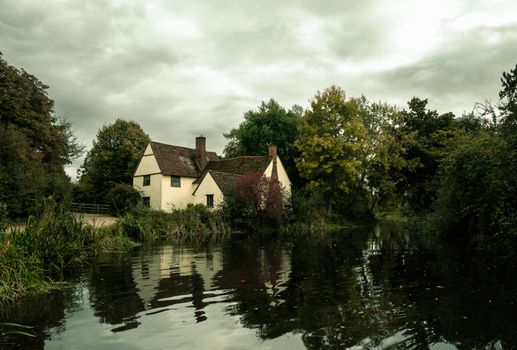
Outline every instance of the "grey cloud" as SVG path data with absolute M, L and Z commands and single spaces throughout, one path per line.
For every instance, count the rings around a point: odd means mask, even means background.
M 442 112 L 449 110 L 459 113 L 470 110 L 476 102 L 482 102 L 486 99 L 495 99 L 500 87 L 500 79 L 502 72 L 511 69 L 517 62 L 517 24 L 495 28 L 479 28 L 464 35 L 452 38 L 439 50 L 427 56 L 417 63 L 390 71 L 378 76 L 369 86 L 375 89 L 372 85 L 377 84 L 376 90 L 383 91 L 384 96 L 389 89 L 394 94 L 405 95 L 406 98 L 414 96 L 429 98 L 431 104 L 443 108 Z M 496 35 L 499 39 L 494 43 L 490 38 Z
M 382 1 L 331 0 L 327 1 L 299 0 L 243 2 L 239 0 L 192 1 L 166 0 L 124 2 L 106 1 L 0 0 L 0 49 L 9 63 L 24 68 L 50 86 L 49 94 L 54 99 L 57 113 L 68 117 L 81 141 L 89 145 L 102 124 L 123 117 L 136 120 L 154 140 L 192 146 L 194 137 L 199 134 L 207 135 L 209 148 L 221 152 L 225 142 L 222 134 L 239 124 L 245 111 L 256 108 L 260 101 L 274 98 L 286 107 L 296 104 L 306 106 L 315 92 L 333 84 L 342 85 L 350 96 L 364 95 L 371 100 L 395 100 L 402 104 L 414 95 L 429 98 L 431 105 L 441 111 L 470 109 L 476 101 L 497 96 L 500 74 L 517 63 L 517 31 L 515 23 L 502 27 L 481 27 L 461 33 L 450 29 L 455 18 L 443 22 L 441 45 L 415 62 L 386 71 L 361 68 L 364 62 L 376 62 L 399 49 L 391 47 L 391 26 L 407 19 L 378 11 Z M 474 11 L 470 1 L 457 0 L 465 12 L 483 13 L 486 2 L 476 1 Z M 343 71 L 338 65 L 349 64 L 355 73 Z

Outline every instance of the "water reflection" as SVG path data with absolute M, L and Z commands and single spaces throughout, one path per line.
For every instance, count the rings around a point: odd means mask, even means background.
M 466 251 L 461 245 L 444 245 L 419 240 L 398 226 L 385 225 L 364 231 L 349 231 L 321 240 L 300 239 L 292 242 L 274 241 L 270 242 L 230 241 L 223 244 L 199 248 L 166 246 L 142 249 L 131 254 L 102 257 L 82 274 L 82 280 L 75 283 L 75 287 L 53 293 L 48 300 L 29 300 L 12 309 L 7 320 L 37 325 L 38 338 L 25 344 L 20 340 L 14 348 L 117 348 L 142 349 L 167 348 L 233 348 L 386 349 L 390 348 L 469 349 L 475 348 L 504 349 L 517 347 L 517 284 L 512 266 L 482 259 L 473 252 Z

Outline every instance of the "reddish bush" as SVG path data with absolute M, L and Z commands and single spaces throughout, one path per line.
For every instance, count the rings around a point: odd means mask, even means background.
M 259 219 L 263 219 L 268 222 L 275 225 L 279 225 L 284 213 L 283 208 L 285 192 L 276 178 L 268 178 L 259 173 L 249 173 L 242 176 L 237 180 L 236 187 L 236 199 L 239 200 L 247 211 L 247 213 L 242 213 Z

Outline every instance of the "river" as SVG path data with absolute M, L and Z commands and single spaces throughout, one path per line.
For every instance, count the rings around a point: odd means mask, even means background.
M 0 339 L 0 348 L 11 349 L 299 349 L 517 349 L 517 276 L 515 268 L 500 258 L 485 259 L 463 247 L 462 242 L 446 243 L 420 238 L 396 226 L 384 225 L 375 228 L 342 232 L 317 239 L 270 240 L 265 242 L 233 239 L 223 243 L 198 247 L 162 245 L 137 249 L 130 253 L 99 256 L 92 264 L 68 275 L 69 285 L 42 296 L 26 298 L 1 313 L 3 319 L 35 327 L 31 331 L 36 337 L 13 335 Z

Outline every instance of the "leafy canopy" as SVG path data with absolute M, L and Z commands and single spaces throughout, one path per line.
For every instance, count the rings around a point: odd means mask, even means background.
M 81 170 L 81 175 L 79 185 L 81 192 L 82 200 L 100 202 L 106 202 L 106 196 L 115 184 L 120 184 L 131 185 L 134 172 L 143 153 L 146 146 L 150 141 L 149 136 L 145 133 L 137 122 L 123 119 L 117 119 L 114 123 L 105 125 L 98 131 L 96 140 L 94 140 L 92 149 L 88 152 Z
M 275 100 L 271 99 L 267 102 L 262 102 L 257 110 L 253 110 L 247 111 L 244 115 L 244 120 L 238 127 L 223 135 L 229 140 L 223 151 L 226 157 L 232 157 L 248 155 L 266 155 L 268 152 L 268 146 L 273 144 L 277 145 L 278 153 L 291 180 L 295 184 L 300 183 L 294 160 L 299 156 L 299 154 L 294 144 L 298 134 L 298 128 L 301 121 L 302 109 L 298 106 L 293 106 L 289 111 L 281 106 Z
M 51 196 L 63 201 L 68 198 L 70 191 L 70 181 L 64 172 L 64 166 L 69 163 L 82 152 L 82 147 L 78 145 L 71 131 L 71 125 L 65 121 L 61 120 L 53 114 L 53 101 L 48 97 L 47 88 L 39 79 L 23 70 L 18 69 L 8 64 L 2 57 L 0 52 L 0 201 L 8 204 L 9 215 L 25 215 L 40 207 L 46 197 Z
M 310 108 L 304 113 L 299 131 L 299 137 L 295 144 L 301 155 L 297 163 L 301 175 L 307 180 L 310 188 L 320 191 L 325 196 L 330 198 L 347 194 L 355 189 L 362 187 L 362 183 L 368 150 L 367 138 L 367 130 L 364 124 L 364 118 L 361 99 L 347 99 L 344 91 L 340 87 L 332 86 L 322 92 L 318 92 L 311 102 Z

